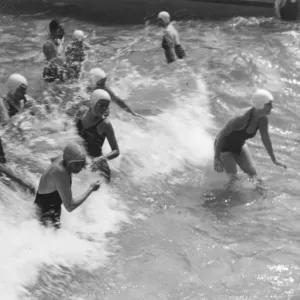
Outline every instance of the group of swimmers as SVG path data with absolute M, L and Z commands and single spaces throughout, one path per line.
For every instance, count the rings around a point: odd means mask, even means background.
M 51 159 L 51 164 L 41 177 L 37 192 L 32 185 L 24 181 L 5 166 L 6 159 L 4 150 L 0 139 L 0 171 L 5 174 L 36 195 L 35 202 L 42 224 L 60 228 L 61 204 L 70 212 L 83 203 L 91 193 L 99 189 L 100 181 L 95 182 L 78 198 L 73 197 L 71 188 L 72 182 L 72 174 L 78 174 L 87 164 L 87 156 L 92 159 L 91 169 L 106 178 L 107 182 L 112 178 L 108 161 L 120 156 L 119 147 L 113 126 L 109 120 L 109 108 L 112 101 L 129 113 L 138 117 L 142 117 L 131 110 L 125 102 L 117 96 L 106 85 L 107 76 L 105 71 L 99 68 L 92 68 L 89 73 L 91 85 L 87 89 L 90 94 L 89 102 L 80 106 L 74 116 L 78 135 L 83 139 L 83 144 L 69 143 L 64 149 L 62 155 Z M 265 90 L 257 90 L 251 99 L 252 107 L 243 114 L 230 120 L 220 132 L 215 141 L 214 169 L 218 172 L 224 171 L 229 174 L 235 176 L 237 172 L 237 165 L 251 177 L 257 176 L 246 141 L 255 136 L 259 128 L 263 143 L 271 158 L 275 164 L 286 168 L 284 164 L 276 159 L 272 147 L 268 131 L 268 117 L 273 107 L 273 97 L 271 93 Z M 57 83 L 80 78 L 81 71 L 86 55 L 85 50 L 92 48 L 85 40 L 85 36 L 82 30 L 74 30 L 74 41 L 64 50 L 64 29 L 57 20 L 52 20 L 49 25 L 50 33 L 49 38 L 43 46 L 43 50 L 46 60 L 43 75 L 45 81 Z M 11 117 L 28 109 L 34 105 L 34 101 L 26 95 L 28 83 L 25 77 L 19 74 L 12 74 L 7 81 L 8 94 L 0 100 L 0 121 L 5 124 Z M 171 63 L 185 57 L 185 52 L 180 43 L 178 33 L 170 21 L 170 15 L 166 12 L 159 12 L 158 17 L 158 25 L 164 28 L 162 43 L 167 63 Z M 111 148 L 110 153 L 104 154 L 101 150 L 106 138 Z

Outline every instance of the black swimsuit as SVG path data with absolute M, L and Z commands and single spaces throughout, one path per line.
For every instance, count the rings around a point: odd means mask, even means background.
M 288 21 L 295 21 L 297 18 L 299 10 L 299 1 L 297 0 L 293 2 L 291 0 L 287 0 L 284 6 L 280 8 L 280 15 L 283 20 Z
M 224 143 L 221 152 L 231 152 L 239 155 L 243 146 L 244 146 L 246 140 L 254 137 L 256 134 L 259 127 L 259 124 L 253 133 L 248 133 L 247 130 L 251 122 L 253 114 L 254 109 L 252 108 L 250 112 L 250 115 L 247 123 L 245 127 L 241 130 L 232 131 L 228 136 L 224 137 Z
M 102 119 L 94 125 L 90 127 L 86 128 L 84 128 L 83 124 L 81 119 L 77 119 L 76 126 L 79 134 L 84 140 L 84 145 L 87 152 L 92 158 L 94 158 L 102 156 L 102 149 L 104 142 L 106 138 L 106 134 L 105 133 L 99 134 L 97 130 L 97 126 L 105 120 L 103 119 Z M 109 181 L 110 181 L 111 173 L 108 163 L 104 159 L 99 167 L 99 170 L 104 177 Z
M 45 226 L 49 225 L 53 226 L 57 229 L 61 227 L 60 219 L 61 213 L 61 206 L 63 202 L 57 190 L 56 191 L 49 193 L 44 194 L 40 194 L 37 192 L 36 196 L 35 201 L 34 203 L 38 206 L 39 210 L 39 215 L 41 223 Z M 70 178 L 70 184 L 72 184 L 72 180 Z

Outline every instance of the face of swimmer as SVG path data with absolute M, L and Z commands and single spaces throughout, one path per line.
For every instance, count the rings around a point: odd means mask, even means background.
M 271 99 L 269 102 L 265 103 L 263 108 L 262 111 L 264 115 L 270 115 L 271 112 L 273 108 L 273 102 Z
M 18 103 L 22 100 L 26 99 L 25 98 L 25 96 L 27 92 L 27 86 L 23 84 L 21 84 L 16 90 L 13 96 L 13 100 Z
M 107 77 L 103 78 L 97 81 L 96 86 L 97 89 L 104 89 L 106 84 Z
M 71 173 L 76 174 L 80 173 L 85 167 L 86 165 L 86 160 L 81 160 L 83 161 L 70 161 L 69 164 L 69 169 Z
M 157 18 L 157 23 L 159 27 L 165 27 L 165 21 L 164 23 L 163 19 L 159 18 Z
M 99 99 L 93 109 L 93 112 L 96 116 L 101 117 L 106 113 L 109 107 L 110 102 L 106 100 L 102 100 L 102 98 L 100 101 Z

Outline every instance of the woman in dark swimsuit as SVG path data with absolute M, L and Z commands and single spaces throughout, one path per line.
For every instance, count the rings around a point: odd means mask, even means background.
M 73 198 L 71 188 L 72 178 L 72 174 L 78 174 L 84 167 L 86 163 L 86 151 L 77 144 L 68 144 L 64 149 L 62 157 L 60 156 L 53 160 L 52 164 L 41 177 L 35 201 L 39 211 L 39 217 L 42 224 L 46 226 L 51 225 L 57 228 L 61 227 L 60 221 L 61 209 L 61 205 L 63 204 L 67 211 L 71 212 L 83 203 L 91 193 L 99 189 L 100 185 L 99 180 L 92 184 L 86 192 L 77 198 Z
M 93 158 L 94 158 L 92 167 L 93 171 L 100 170 L 102 175 L 104 175 L 107 180 L 110 181 L 110 169 L 107 161 L 115 158 L 119 156 L 119 149 L 112 124 L 110 122 L 107 118 L 109 111 L 109 105 L 111 101 L 111 97 L 105 90 L 97 89 L 92 94 L 90 100 L 90 108 L 78 112 L 76 118 L 76 124 L 79 135 L 83 138 L 85 147 L 88 154 Z M 106 138 L 108 141 L 112 151 L 110 153 L 103 155 L 102 151 L 102 147 Z
M 271 93 L 265 90 L 257 90 L 254 94 L 252 98 L 254 106 L 243 115 L 231 119 L 219 133 L 215 141 L 214 169 L 218 172 L 223 172 L 224 168 L 229 175 L 236 175 L 237 171 L 237 164 L 247 174 L 252 177 L 257 176 L 257 173 L 254 167 L 250 151 L 246 144 L 246 140 L 254 137 L 259 129 L 261 135 L 262 141 L 266 149 L 274 164 L 287 168 L 284 164 L 276 159 L 273 150 L 268 131 L 268 115 L 270 114 L 273 107 L 273 97 Z

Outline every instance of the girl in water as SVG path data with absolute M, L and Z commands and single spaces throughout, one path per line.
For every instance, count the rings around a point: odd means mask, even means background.
M 73 198 L 71 189 L 72 179 L 72 174 L 78 174 L 86 165 L 86 151 L 77 144 L 70 143 L 63 149 L 63 155 L 52 160 L 52 164 L 50 166 L 42 176 L 40 180 L 37 194 L 35 200 L 39 213 L 39 217 L 42 224 L 46 226 L 51 225 L 57 228 L 61 227 L 60 219 L 61 213 L 61 205 L 63 204 L 67 211 L 71 212 L 82 204 L 89 196 L 93 192 L 99 189 L 101 183 L 98 181 L 90 185 L 89 189 L 79 197 Z
M 232 118 L 219 133 L 215 141 L 214 169 L 218 172 L 222 172 L 225 170 L 229 175 L 234 176 L 237 174 L 237 165 L 247 174 L 251 177 L 258 176 L 254 166 L 249 148 L 246 143 L 246 140 L 254 137 L 259 129 L 263 144 L 274 164 L 286 168 L 286 165 L 276 159 L 273 150 L 268 130 L 268 116 L 271 112 L 274 100 L 272 94 L 266 90 L 259 89 L 252 96 L 253 107 L 247 111 L 242 115 Z
M 100 170 L 102 175 L 109 181 L 111 176 L 109 166 L 107 162 L 119 156 L 119 148 L 112 124 L 110 122 L 107 118 L 109 114 L 109 106 L 111 101 L 111 97 L 105 90 L 97 89 L 92 94 L 90 98 L 90 107 L 79 111 L 76 117 L 76 124 L 79 135 L 83 138 L 85 147 L 89 155 L 94 159 L 92 169 L 93 171 Z M 110 153 L 103 155 L 102 148 L 106 138 L 107 138 L 112 151 Z

